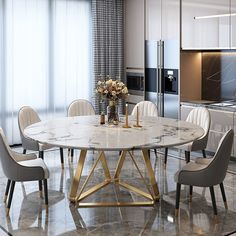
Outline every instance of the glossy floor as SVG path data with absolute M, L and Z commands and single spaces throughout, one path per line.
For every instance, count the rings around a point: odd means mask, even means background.
M 0 235 L 71 235 L 169 235 L 232 235 L 236 230 L 236 176 L 233 172 L 227 173 L 224 183 L 229 207 L 228 211 L 225 211 L 219 188 L 215 187 L 217 203 L 219 214 L 218 221 L 214 220 L 209 190 L 201 188 L 194 188 L 193 199 L 191 205 L 188 200 L 188 187 L 182 188 L 181 195 L 180 214 L 178 218 L 174 218 L 175 194 L 175 184 L 173 180 L 174 173 L 184 165 L 184 161 L 177 158 L 169 157 L 166 171 L 163 167 L 163 156 L 159 153 L 157 159 L 152 152 L 151 157 L 152 165 L 155 171 L 161 194 L 161 200 L 153 207 L 122 207 L 78 208 L 69 202 L 67 197 L 70 187 L 73 172 L 77 164 L 78 156 L 78 151 L 72 163 L 65 157 L 65 170 L 61 171 L 60 162 L 59 151 L 56 150 L 45 153 L 45 161 L 50 171 L 49 188 L 49 213 L 46 214 L 43 203 L 43 199 L 39 199 L 38 186 L 37 182 L 21 183 L 16 184 L 14 195 L 9 218 L 6 217 L 5 213 L 3 200 L 0 201 Z M 125 189 L 108 186 L 98 192 L 87 200 L 97 201 L 101 200 L 112 201 L 118 198 L 125 201 L 130 201 L 140 199 L 134 194 L 125 190 Z M 127 158 L 122 171 L 121 176 L 131 183 L 137 186 L 143 185 L 137 171 L 131 161 Z M 98 154 L 89 152 L 84 171 L 83 178 L 85 177 Z M 118 153 L 114 152 L 107 153 L 109 166 L 114 171 Z M 0 198 L 3 199 L 5 190 L 6 180 L 0 168 Z M 92 183 L 99 182 L 103 177 L 102 169 L 99 165 L 92 179 Z M 142 159 L 139 153 L 135 153 L 140 168 L 144 169 Z M 231 163 L 231 170 L 236 170 L 236 163 Z M 143 176 L 147 177 L 145 171 Z

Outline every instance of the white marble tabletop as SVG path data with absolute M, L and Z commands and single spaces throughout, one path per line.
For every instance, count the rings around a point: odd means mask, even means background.
M 24 130 L 25 134 L 30 138 L 40 142 L 41 143 L 51 144 L 55 146 L 91 150 L 125 150 L 151 148 L 168 147 L 183 144 L 194 140 L 202 136 L 204 132 L 202 128 L 193 124 L 184 121 L 159 117 L 142 117 L 140 121 L 142 128 L 136 128 L 132 126 L 135 124 L 135 117 L 129 116 L 129 124 L 133 128 L 121 128 L 124 123 L 124 117 L 122 117 L 119 125 L 100 125 L 100 116 L 78 116 L 76 117 L 67 117 L 46 121 L 42 121 L 29 126 Z

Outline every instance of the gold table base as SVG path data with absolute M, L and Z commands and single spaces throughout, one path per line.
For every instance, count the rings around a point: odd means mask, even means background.
M 93 207 L 116 206 L 118 207 L 123 206 L 153 206 L 155 202 L 159 200 L 159 191 L 154 172 L 152 168 L 147 149 L 142 149 L 143 158 L 150 182 L 151 188 L 147 184 L 136 162 L 133 154 L 129 151 L 122 151 L 122 152 L 119 158 L 115 172 L 114 177 L 112 178 L 109 170 L 104 151 L 101 151 L 98 158 L 95 162 L 91 169 L 78 194 L 77 193 L 80 182 L 86 156 L 88 150 L 81 150 L 76 171 L 73 180 L 69 197 L 69 200 L 76 203 L 78 207 Z M 118 202 L 81 202 L 82 200 L 111 183 L 113 183 L 117 185 L 127 189 L 149 200 L 149 201 Z M 120 178 L 120 173 L 122 169 L 127 153 L 129 154 L 148 191 L 149 192 L 144 192 L 144 191 L 127 183 L 123 182 Z M 100 160 L 104 171 L 104 175 L 105 179 L 104 181 L 92 187 L 86 191 L 84 191 L 86 186 Z

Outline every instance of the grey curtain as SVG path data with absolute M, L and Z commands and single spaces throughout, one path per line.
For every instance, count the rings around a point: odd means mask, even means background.
M 120 77 L 121 80 L 124 81 L 124 0 L 92 0 L 92 8 L 93 50 L 93 84 L 94 90 L 97 83 L 99 76 L 101 75 L 104 77 L 109 74 L 112 78 L 116 78 Z M 97 113 L 101 112 L 104 108 L 100 103 L 99 99 L 95 94 L 93 101 L 96 112 Z M 120 102 L 120 112 L 122 109 L 122 102 Z

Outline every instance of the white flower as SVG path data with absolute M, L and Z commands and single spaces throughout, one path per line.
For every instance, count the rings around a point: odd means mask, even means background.
M 108 86 L 112 84 L 112 79 L 110 79 L 106 81 L 106 85 L 108 85 Z
M 126 88 L 125 86 L 122 90 L 122 93 L 127 94 L 128 92 L 127 86 Z

